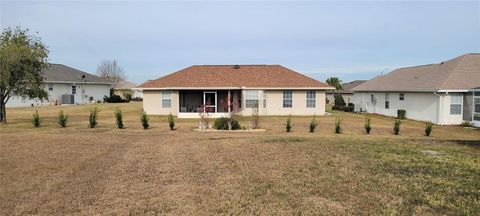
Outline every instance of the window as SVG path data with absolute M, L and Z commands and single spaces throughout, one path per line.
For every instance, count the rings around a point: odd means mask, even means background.
M 266 96 L 266 92 L 264 89 L 263 94 L 263 108 L 266 108 L 266 102 L 267 104 L 266 99 L 267 101 Z
M 292 91 L 288 90 L 289 91 L 283 91 L 283 107 L 286 108 L 291 108 L 292 106 Z
M 374 103 L 375 99 L 373 94 L 371 94 L 371 102 Z
M 404 93 L 399 93 L 399 99 L 400 101 L 404 101 L 405 97 Z
M 310 90 L 306 92 L 306 107 L 309 108 L 315 108 L 316 106 L 316 91 L 312 90 Z
M 258 106 L 259 100 L 258 95 L 259 97 L 259 91 L 257 90 L 247 90 L 245 91 L 246 101 L 246 108 L 257 108 Z
M 49 91 L 53 91 L 53 83 L 49 83 L 48 85 L 48 89 Z
M 455 115 L 461 114 L 462 104 L 462 95 L 453 94 L 451 95 L 450 96 L 450 114 Z
M 163 91 L 162 94 L 162 107 L 165 108 L 170 108 L 171 106 L 171 91 Z
M 385 109 L 389 109 L 389 93 L 385 93 Z
M 474 112 L 479 113 L 480 113 L 480 97 L 475 97 L 474 100 L 474 108 L 475 106 L 474 111 Z
M 72 94 L 75 95 L 76 93 L 76 86 L 74 85 L 71 86 Z

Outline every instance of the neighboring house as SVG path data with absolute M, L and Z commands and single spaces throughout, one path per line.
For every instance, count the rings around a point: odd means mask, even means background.
M 144 91 L 143 108 L 148 114 L 161 115 L 173 114 L 181 118 L 199 118 L 199 112 L 203 112 L 202 106 L 206 106 L 206 110 L 213 117 L 227 116 L 228 110 L 238 106 L 237 114 L 245 116 L 251 115 L 254 108 L 258 107 L 258 115 L 325 115 L 325 90 L 333 89 L 328 85 L 279 65 L 199 65 L 189 67 L 152 81 L 146 82 L 137 87 Z M 229 97 L 231 107 L 226 106 Z
M 133 99 L 134 98 L 143 98 L 143 95 L 141 91 L 134 88 L 138 85 L 134 83 L 126 80 L 121 80 L 117 82 L 114 87 L 114 94 L 118 95 L 123 99 L 125 99 L 125 95 L 126 93 L 130 93 Z
M 42 70 L 45 84 L 45 89 L 48 93 L 48 99 L 43 101 L 37 100 L 25 100 L 17 96 L 13 96 L 6 104 L 7 107 L 21 107 L 42 105 L 55 104 L 78 104 L 89 103 L 92 101 L 99 101 L 103 100 L 103 97 L 109 95 L 109 91 L 113 84 L 100 77 L 60 64 L 51 64 L 43 72 Z
M 385 75 L 376 77 L 354 88 L 354 97 L 355 111 L 359 111 L 371 113 L 376 113 L 388 116 L 397 116 L 397 110 L 401 109 L 406 110 L 406 117 L 410 119 L 425 121 L 430 121 L 437 124 L 444 125 L 461 124 L 464 120 L 469 121 L 473 121 L 480 126 L 480 54 L 475 54 L 466 54 L 456 58 L 437 64 L 433 64 L 403 68 L 397 69 Z
M 342 84 L 342 90 L 334 90 L 336 91 L 331 90 L 327 91 L 326 95 L 327 103 L 328 104 L 334 104 L 334 96 L 333 94 L 334 92 L 339 94 L 342 95 L 343 98 L 346 104 L 353 103 L 353 88 L 367 81 L 365 80 L 356 80 L 354 81 Z

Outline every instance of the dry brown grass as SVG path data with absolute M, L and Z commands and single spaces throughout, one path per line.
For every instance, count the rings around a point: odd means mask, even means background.
M 126 104 L 101 104 L 98 128 L 88 129 L 88 111 L 92 105 L 52 107 L 37 107 L 43 120 L 41 128 L 34 128 L 30 122 L 34 108 L 8 109 L 9 124 L 0 126 L 0 210 L 3 215 L 16 214 L 76 214 L 80 215 L 101 214 L 131 214 L 135 215 L 178 214 L 202 215 L 211 214 L 331 214 L 341 215 L 352 214 L 406 214 L 415 213 L 424 215 L 451 214 L 478 214 L 480 207 L 480 152 L 479 148 L 447 143 L 443 140 L 480 140 L 480 131 L 455 126 L 434 127 L 431 137 L 423 137 L 423 122 L 404 121 L 400 136 L 392 135 L 393 122 L 391 118 L 372 116 L 372 135 L 365 135 L 362 128 L 365 116 L 340 112 L 328 117 L 317 117 L 319 124 L 316 134 L 308 133 L 309 117 L 294 117 L 293 133 L 284 133 L 284 117 L 261 118 L 261 126 L 267 132 L 247 133 L 233 133 L 225 132 L 205 133 L 193 131 L 199 120 L 177 120 L 177 130 L 170 132 L 166 116 L 151 117 L 151 129 L 143 130 L 139 121 L 141 103 Z M 59 108 L 70 114 L 69 128 L 59 128 L 55 123 Z M 122 107 L 126 129 L 116 129 L 113 113 L 114 106 Z M 344 117 L 344 134 L 334 134 L 334 116 Z

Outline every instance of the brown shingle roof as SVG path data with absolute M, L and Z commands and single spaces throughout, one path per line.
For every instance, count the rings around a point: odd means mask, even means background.
M 356 80 L 354 81 L 342 84 L 342 90 L 337 91 L 337 92 L 343 94 L 341 93 L 348 94 L 353 94 L 353 90 L 352 89 L 357 86 L 367 81 L 365 80 Z
M 268 88 L 310 88 L 329 89 L 330 87 L 326 84 L 279 65 L 239 65 L 238 67 L 234 65 L 195 65 L 152 81 L 141 84 L 138 88 L 148 89 L 149 88 L 180 88 L 184 87 L 189 88 L 240 88 L 244 87 L 249 88 L 261 87 Z
M 426 91 L 449 90 L 466 90 L 475 88 L 480 86 L 480 54 L 476 53 L 472 53 L 470 54 L 466 54 L 450 60 L 437 64 L 433 64 L 418 66 L 402 68 L 397 69 L 385 75 L 376 77 L 354 88 L 353 91 Z

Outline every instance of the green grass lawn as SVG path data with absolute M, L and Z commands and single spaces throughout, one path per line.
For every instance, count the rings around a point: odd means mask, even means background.
M 166 116 L 151 116 L 151 129 L 143 130 L 140 123 L 141 103 L 125 104 L 100 104 L 99 127 L 94 129 L 88 128 L 88 111 L 93 105 L 24 108 L 8 110 L 9 123 L 0 127 L 0 212 L 5 215 L 15 214 L 76 214 L 80 215 L 103 214 L 141 215 L 170 214 L 176 215 L 251 214 L 360 215 L 480 215 L 480 147 L 456 144 L 460 139 L 472 142 L 480 139 L 480 130 L 456 126 L 435 126 L 430 138 L 423 135 L 424 122 L 404 121 L 399 137 L 392 134 L 393 119 L 380 116 L 372 116 L 372 134 L 366 135 L 363 130 L 365 115 L 333 111 L 331 116 L 316 116 L 319 123 L 316 133 L 307 132 L 311 117 L 293 117 L 293 132 L 286 133 L 284 127 L 286 117 L 261 117 L 261 126 L 266 132 L 194 132 L 199 120 L 177 119 L 175 132 L 169 130 Z M 126 129 L 115 129 L 113 111 L 118 106 L 123 110 Z M 56 115 L 61 108 L 70 116 L 69 128 L 59 128 L 56 124 Z M 34 128 L 30 121 L 35 108 L 43 119 L 41 128 Z M 342 134 L 334 134 L 334 117 L 344 118 Z M 242 116 L 240 123 L 246 125 L 250 118 Z

